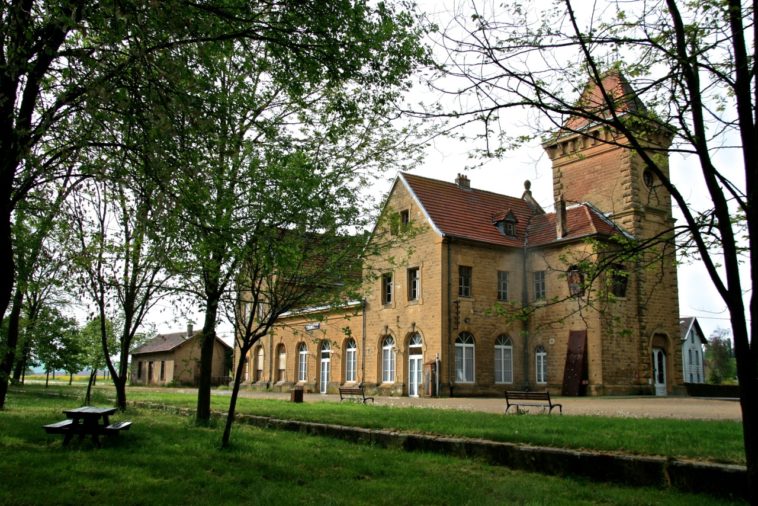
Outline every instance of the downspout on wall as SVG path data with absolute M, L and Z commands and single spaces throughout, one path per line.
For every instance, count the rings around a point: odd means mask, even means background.
M 447 322 L 448 330 L 447 334 L 448 342 L 448 383 L 449 393 L 452 398 L 453 394 L 453 383 L 452 385 L 453 372 L 452 368 L 453 364 L 454 350 L 452 350 L 452 297 L 452 293 L 451 289 L 452 285 L 451 278 L 451 238 L 446 236 L 442 238 L 444 239 L 447 245 Z
M 522 321 L 523 328 L 521 332 L 523 339 L 523 389 L 528 391 L 529 383 L 529 335 L 530 321 L 531 317 L 528 314 Z M 528 263 L 527 261 L 528 251 L 527 241 L 525 236 L 524 245 L 522 251 L 522 308 L 526 308 L 529 303 L 529 297 L 528 282 L 529 278 L 527 269 Z M 528 231 L 528 223 L 527 228 Z
M 362 314 L 362 333 L 361 356 L 361 378 L 360 385 L 363 385 L 365 380 L 365 375 L 366 337 L 366 311 L 366 301 L 364 298 L 361 302 Z

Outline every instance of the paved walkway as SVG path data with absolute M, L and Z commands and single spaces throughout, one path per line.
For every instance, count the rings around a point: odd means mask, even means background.
M 686 419 L 741 420 L 741 412 L 739 402 L 735 399 L 717 399 L 673 396 L 667 397 L 636 396 L 612 397 L 556 397 L 554 401 L 563 404 L 563 414 L 568 415 L 596 415 L 638 418 L 669 418 Z M 397 397 L 376 397 L 376 405 L 454 409 L 499 413 L 503 413 L 505 406 L 504 398 L 419 398 Z M 242 389 L 239 396 L 253 398 L 268 398 L 289 400 L 289 393 L 256 392 Z M 339 402 L 339 395 L 304 394 L 304 402 Z M 230 395 L 230 390 L 214 390 L 214 395 Z

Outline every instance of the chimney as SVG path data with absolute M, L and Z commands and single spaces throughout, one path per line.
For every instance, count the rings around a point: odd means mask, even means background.
M 458 187 L 466 189 L 470 189 L 470 181 L 469 179 L 466 175 L 458 173 L 457 178 L 456 177 L 455 182 Z
M 187 338 L 192 338 L 194 334 L 193 329 L 193 324 L 192 322 L 188 322 L 187 325 Z
M 559 198 L 555 205 L 556 221 L 556 235 L 558 239 L 565 237 L 568 233 L 567 222 L 566 203 L 565 202 L 564 195 L 560 194 Z

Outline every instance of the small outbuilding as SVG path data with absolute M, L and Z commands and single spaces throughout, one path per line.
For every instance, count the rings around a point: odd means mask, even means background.
M 708 343 L 699 324 L 696 317 L 684 317 L 680 319 L 681 342 L 683 378 L 686 383 L 705 383 L 704 364 L 704 346 Z
M 191 323 L 185 332 L 159 334 L 131 352 L 131 383 L 135 385 L 163 385 L 176 384 L 197 386 L 199 382 L 202 335 L 201 331 L 194 332 Z M 212 370 L 212 384 L 217 385 L 230 383 L 230 368 L 232 348 L 222 340 L 217 337 L 214 346 Z

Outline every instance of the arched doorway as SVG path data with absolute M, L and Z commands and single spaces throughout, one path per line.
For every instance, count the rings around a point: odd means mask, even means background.
M 666 357 L 665 350 L 661 348 L 653 348 L 652 353 L 653 375 L 653 379 L 655 390 L 655 396 L 663 396 L 667 395 L 666 376 Z
M 651 353 L 653 384 L 656 396 L 666 396 L 668 392 L 667 383 L 668 379 L 667 362 L 667 350 L 668 340 L 666 335 L 662 334 L 654 334 L 651 344 Z
M 423 383 L 423 342 L 419 332 L 415 332 L 409 337 L 408 352 L 408 397 L 418 397 Z

